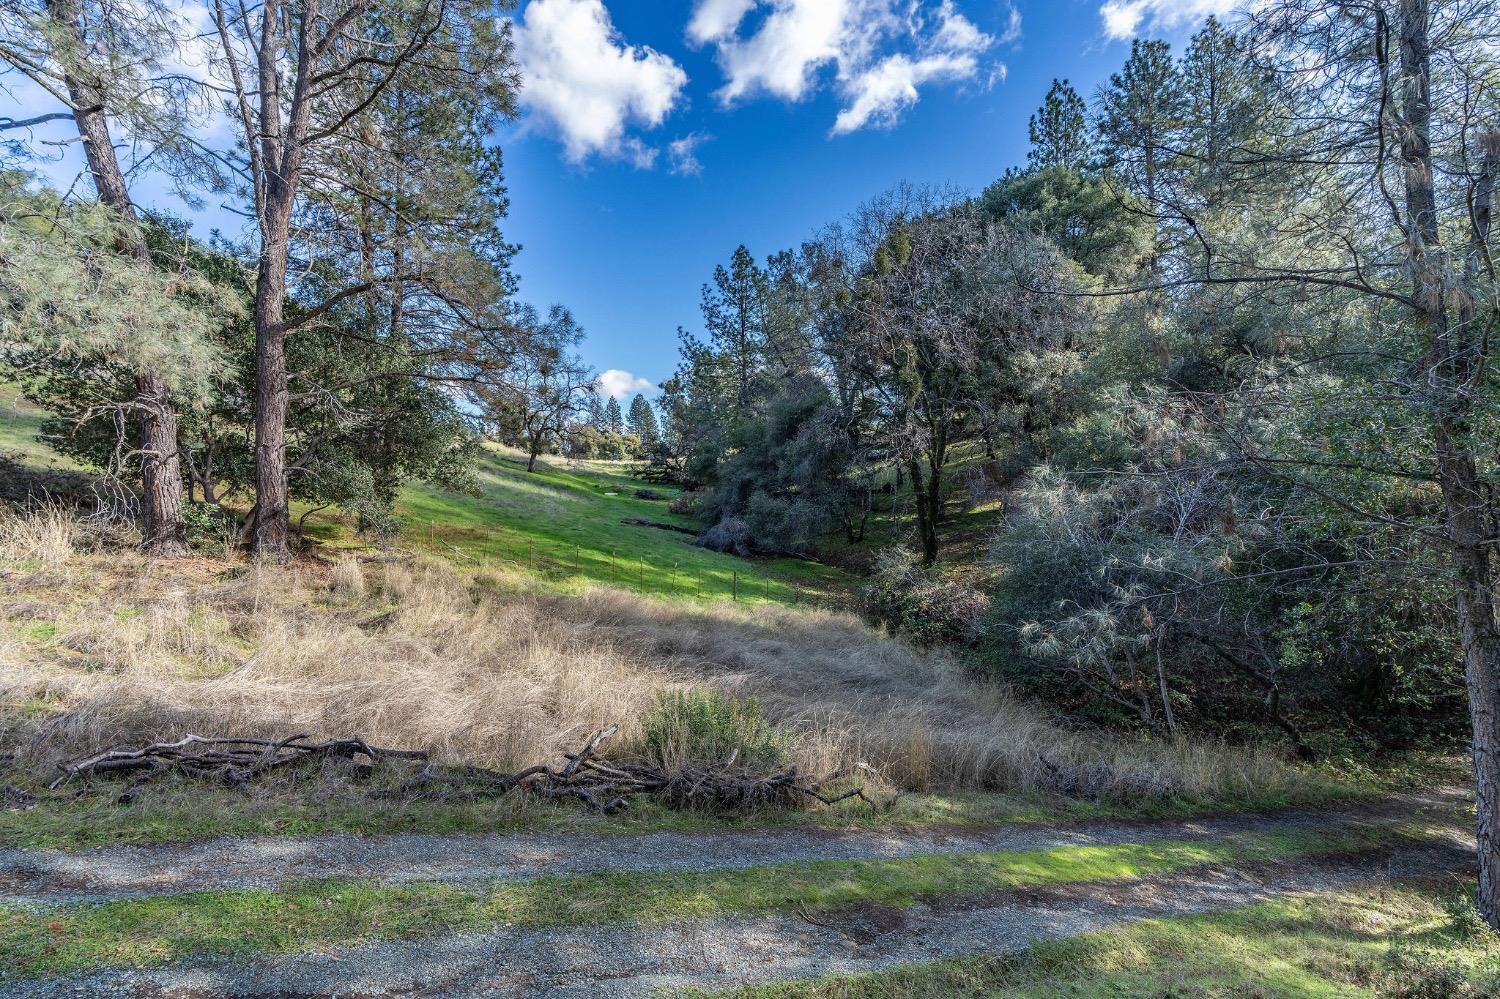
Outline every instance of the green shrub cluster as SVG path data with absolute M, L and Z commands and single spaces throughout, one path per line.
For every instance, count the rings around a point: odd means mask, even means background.
M 642 719 L 645 752 L 652 762 L 669 770 L 723 763 L 733 759 L 737 767 L 756 772 L 768 772 L 785 767 L 792 744 L 791 736 L 766 721 L 760 703 L 756 699 L 736 700 L 716 690 L 693 688 L 661 692 L 653 709 Z

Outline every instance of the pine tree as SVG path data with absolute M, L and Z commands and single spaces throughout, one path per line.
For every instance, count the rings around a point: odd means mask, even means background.
M 359 251 L 357 241 L 348 249 L 378 267 L 327 266 L 308 274 L 291 266 L 307 233 L 365 236 L 391 235 L 414 251 L 421 241 L 405 242 L 402 229 L 421 216 L 402 198 L 380 232 L 350 219 L 369 207 L 362 198 L 371 170 L 398 174 L 403 166 L 401 143 L 387 143 L 368 112 L 384 101 L 378 116 L 420 115 L 435 105 L 425 99 L 447 86 L 463 88 L 468 100 L 493 111 L 492 120 L 511 114 L 516 86 L 508 22 L 495 20 L 492 8 L 473 0 L 395 11 L 355 0 L 271 0 L 249 7 L 211 0 L 219 67 L 232 85 L 241 164 L 259 255 L 253 314 L 255 334 L 255 493 L 251 545 L 258 555 L 278 562 L 289 559 L 289 459 L 287 428 L 292 399 L 288 341 L 351 298 L 431 281 L 429 304 L 449 305 L 456 299 L 443 284 L 464 269 L 418 258 L 409 260 Z M 382 196 L 412 192 L 408 185 L 383 186 Z M 464 327 L 488 312 L 478 309 L 458 321 Z M 435 164 L 419 160 L 415 169 L 429 172 Z M 300 300 L 301 307 L 289 312 L 287 302 Z
M 747 416 L 750 408 L 753 385 L 759 375 L 766 349 L 766 302 L 769 280 L 766 272 L 759 267 L 746 247 L 741 245 L 734 251 L 729 268 L 717 267 L 711 284 L 703 288 L 702 309 L 712 347 L 727 357 L 733 378 L 733 408 L 740 418 Z
M 609 397 L 605 406 L 605 428 L 609 433 L 618 434 L 623 434 L 625 429 L 625 423 L 620 404 L 617 398 Z
M 1054 80 L 1043 104 L 1029 120 L 1029 135 L 1031 147 L 1028 153 L 1028 162 L 1033 169 L 1061 168 L 1081 171 L 1088 166 L 1090 147 L 1085 103 L 1067 79 Z
M 586 408 L 585 421 L 588 426 L 602 433 L 607 430 L 607 418 L 605 402 L 600 392 L 599 385 L 594 385 L 588 394 L 585 403 Z
M 648 448 L 656 444 L 660 438 L 660 431 L 653 407 L 643 394 L 637 394 L 632 402 L 628 412 L 628 424 L 630 432 L 639 438 L 643 448 Z
M 1134 41 L 1131 54 L 1121 72 L 1112 75 L 1109 83 L 1101 92 L 1098 125 L 1105 163 L 1138 194 L 1154 204 L 1161 204 L 1168 190 L 1175 153 L 1174 136 L 1183 124 L 1184 108 L 1182 81 L 1170 55 L 1170 45 L 1160 40 L 1144 41 Z

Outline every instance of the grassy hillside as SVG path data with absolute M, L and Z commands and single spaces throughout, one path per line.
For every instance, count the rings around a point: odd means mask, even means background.
M 20 460 L 29 465 L 45 469 L 75 469 L 77 464 L 61 456 L 38 440 L 43 417 L 41 412 L 21 398 L 17 386 L 0 383 L 0 455 Z
M 689 534 L 624 521 L 635 520 L 692 529 L 692 520 L 668 512 L 666 500 L 637 499 L 636 491 L 648 487 L 669 498 L 675 492 L 631 478 L 631 463 L 542 459 L 533 473 L 527 473 L 523 456 L 506 448 L 490 448 L 478 467 L 479 495 L 469 495 L 415 485 L 404 490 L 397 508 L 407 525 L 400 540 L 402 547 L 427 550 L 467 568 L 495 565 L 532 574 L 549 589 L 573 592 L 590 583 L 609 583 L 639 592 L 685 599 L 738 599 L 787 605 L 805 601 L 838 601 L 851 591 L 853 579 L 837 568 L 794 559 L 745 560 L 695 547 Z M 42 414 L 21 399 L 13 386 L 0 386 L 0 451 L 39 471 L 77 468 L 37 440 Z M 336 510 L 308 515 L 307 534 L 327 546 L 346 549 L 364 545 Z
M 520 453 L 498 448 L 488 451 L 479 469 L 481 495 L 473 496 L 419 487 L 406 489 L 397 509 L 409 524 L 402 540 L 462 563 L 472 560 L 504 562 L 571 590 L 590 582 L 605 582 L 648 594 L 687 598 L 721 599 L 738 593 L 740 600 L 789 604 L 800 600 L 837 598 L 847 593 L 852 579 L 836 568 L 796 559 L 746 560 L 695 547 L 690 536 L 664 527 L 694 528 L 693 520 L 669 512 L 667 500 L 638 499 L 635 491 L 648 488 L 667 497 L 674 492 L 630 477 L 630 463 L 543 459 L 530 474 Z M 649 521 L 663 528 L 626 521 Z

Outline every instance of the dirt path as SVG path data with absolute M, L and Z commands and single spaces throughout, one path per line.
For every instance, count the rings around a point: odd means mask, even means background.
M 306 879 L 367 879 L 390 884 L 425 880 L 470 885 L 601 870 L 648 871 L 731 869 L 800 861 L 897 858 L 936 853 L 960 853 L 1214 838 L 1238 832 L 1369 824 L 1407 817 L 1428 809 L 1450 810 L 1463 799 L 1460 792 L 1438 790 L 1354 808 L 1157 823 L 1097 823 L 1063 827 L 1015 824 L 992 828 L 895 831 L 774 830 L 707 835 L 668 833 L 590 837 L 558 835 L 392 836 L 371 838 L 343 835 L 297 838 L 227 839 L 198 844 L 100 848 L 78 852 L 31 849 L 0 849 L 0 904 L 47 905 L 132 896 L 246 888 L 276 889 L 287 881 Z
M 657 990 L 693 986 L 710 989 L 812 976 L 850 974 L 950 956 L 1015 952 L 1037 940 L 1061 938 L 1146 918 L 1218 911 L 1288 894 L 1333 890 L 1387 879 L 1394 865 L 1420 868 L 1425 872 L 1467 869 L 1472 858 L 1459 850 L 1389 852 L 1315 863 L 1279 865 L 1254 871 L 1204 870 L 1130 884 L 1076 886 L 1043 894 L 1011 894 L 947 905 L 920 905 L 902 911 L 870 908 L 812 922 L 798 917 L 727 919 L 661 927 L 610 926 L 546 931 L 503 930 L 438 939 L 379 943 L 273 961 L 130 972 L 114 971 L 10 986 L 10 999 L 396 999 L 571 999 L 652 995 Z

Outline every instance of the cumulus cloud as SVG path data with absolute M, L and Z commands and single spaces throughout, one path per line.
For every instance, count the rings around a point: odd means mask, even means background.
M 657 154 L 637 137 L 626 134 L 633 124 L 648 129 L 658 127 L 679 104 L 688 77 L 671 57 L 645 46 L 629 44 L 619 35 L 602 0 L 532 0 L 514 29 L 517 54 L 525 83 L 522 93 L 523 104 L 557 131 L 568 159 L 577 164 L 596 154 L 626 159 L 643 168 L 653 164 Z
M 982 58 L 998 45 L 1020 38 L 1020 18 L 1013 5 L 1006 5 L 1007 20 L 1000 38 L 985 32 L 959 10 L 951 0 L 725 0 L 698 0 L 688 31 L 689 40 L 699 44 L 712 43 L 726 81 L 717 94 L 725 105 L 762 94 L 789 101 L 800 101 L 815 91 L 831 67 L 834 85 L 845 101 L 832 130 L 838 135 L 872 125 L 891 125 L 919 99 L 921 86 L 933 83 L 997 78 L 997 70 L 981 73 Z
M 995 38 L 983 32 L 945 0 L 937 12 L 935 30 L 921 42 L 921 54 L 914 58 L 903 53 L 889 56 L 851 75 L 842 85 L 848 103 L 836 117 L 833 134 L 846 134 L 870 125 L 889 126 L 898 121 L 901 113 L 919 100 L 919 87 L 933 81 L 964 81 L 978 76 L 980 57 L 995 45 Z M 997 71 L 1003 80 L 1004 68 L 1002 64 Z
M 657 389 L 656 385 L 647 379 L 639 377 L 627 371 L 616 369 L 610 369 L 600 374 L 596 382 L 597 390 L 601 395 L 621 400 L 639 393 L 654 393 Z
M 668 147 L 668 155 L 671 173 L 684 176 L 699 176 L 702 172 L 702 165 L 696 154 L 697 147 L 708 139 L 705 135 L 695 133 L 672 141 Z
M 1243 6 L 1243 0 L 1109 0 L 1099 8 L 1106 36 L 1117 39 L 1130 39 L 1139 34 L 1143 26 L 1152 31 L 1168 31 L 1198 22 L 1211 15 L 1224 16 Z
M 731 36 L 736 32 L 741 22 L 756 4 L 757 0 L 699 0 L 687 29 L 689 39 L 696 44 L 703 44 Z

